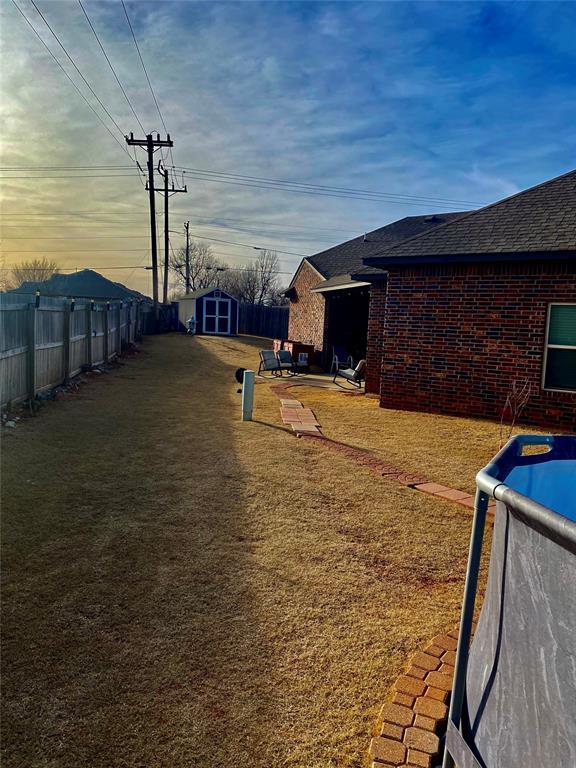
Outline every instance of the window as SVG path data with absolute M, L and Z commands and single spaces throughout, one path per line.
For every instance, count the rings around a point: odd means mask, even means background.
M 576 304 L 552 304 L 549 306 L 544 367 L 543 385 L 545 389 L 571 391 L 576 391 Z

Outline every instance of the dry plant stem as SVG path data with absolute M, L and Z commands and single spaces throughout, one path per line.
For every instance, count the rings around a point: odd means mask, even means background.
M 500 422 L 499 447 L 501 448 L 512 436 L 514 429 L 524 410 L 530 397 L 531 389 L 531 382 L 527 379 L 513 381 L 502 411 Z

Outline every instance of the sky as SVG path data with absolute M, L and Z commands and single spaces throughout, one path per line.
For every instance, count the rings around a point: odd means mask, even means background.
M 287 285 L 301 258 L 405 216 L 477 208 L 574 168 L 576 141 L 576 2 L 149 2 L 129 0 L 126 5 L 164 122 L 174 142 L 173 163 L 181 167 L 435 199 L 431 202 L 402 198 L 352 199 L 209 181 L 192 173 L 176 176 L 189 190 L 170 198 L 171 243 L 176 250 L 183 242 L 183 222 L 188 218 L 193 237 L 210 238 L 214 253 L 235 266 L 256 258 L 253 246 L 281 250 L 281 281 Z M 0 170 L 1 267 L 5 270 L 29 258 L 51 256 L 65 269 L 88 267 L 150 294 L 148 198 L 133 159 L 126 154 L 123 134 L 141 130 L 96 41 L 78 0 L 34 0 L 107 111 L 106 115 L 29 0 L 14 0 L 109 128 L 105 129 L 31 30 L 11 0 L 2 0 L 0 7 L 0 80 L 2 120 Z M 83 0 L 83 5 L 145 130 L 165 133 L 133 41 L 120 0 Z M 88 170 L 54 170 L 53 166 L 84 167 Z M 48 178 L 55 175 L 83 175 L 91 178 Z M 137 158 L 144 167 L 144 151 L 137 149 Z M 249 247 L 215 242 L 221 239 Z

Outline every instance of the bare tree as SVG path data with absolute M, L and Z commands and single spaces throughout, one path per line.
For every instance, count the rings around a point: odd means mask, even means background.
M 255 262 L 245 264 L 239 268 L 231 268 L 225 272 L 219 285 L 234 295 L 242 302 L 261 305 L 277 303 L 280 292 L 280 286 L 278 274 L 279 264 L 277 254 L 273 251 L 262 249 Z
M 40 259 L 35 259 L 23 262 L 19 266 L 12 268 L 12 284 L 16 287 L 20 287 L 23 282 L 45 282 L 60 271 L 56 261 L 44 257 Z
M 500 425 L 500 448 L 509 440 L 512 435 L 515 426 L 528 402 L 531 392 L 531 384 L 529 379 L 512 380 L 512 382 L 501 414 Z
M 190 287 L 192 291 L 214 286 L 218 288 L 222 273 L 227 266 L 213 255 L 210 245 L 202 241 L 191 240 L 189 249 L 190 267 Z M 186 288 L 186 250 L 183 246 L 177 253 L 170 256 L 169 267 L 177 285 Z

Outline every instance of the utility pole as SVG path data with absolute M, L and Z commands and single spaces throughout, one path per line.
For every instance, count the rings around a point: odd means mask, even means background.
M 164 190 L 155 190 L 164 195 L 164 264 L 163 287 L 163 303 L 166 304 L 168 300 L 169 244 L 169 207 L 168 200 L 171 195 L 181 192 L 187 192 L 187 185 L 180 189 L 176 189 L 173 182 L 170 190 L 168 185 L 169 177 L 168 170 L 164 168 L 160 161 L 158 167 L 158 171 L 164 180 Z
M 185 292 L 186 294 L 190 293 L 190 263 L 189 240 L 189 221 L 186 221 L 184 224 L 186 235 L 186 247 L 185 270 Z
M 156 150 L 162 147 L 173 147 L 173 142 L 167 133 L 167 140 L 162 140 L 157 132 L 155 140 L 152 134 L 148 134 L 144 139 L 135 139 L 132 131 L 129 136 L 125 137 L 126 141 L 129 146 L 138 146 L 146 148 L 148 157 L 147 163 L 148 171 L 148 182 L 146 187 L 149 192 L 151 233 L 151 256 L 152 264 L 153 298 L 156 315 L 158 312 L 158 262 L 156 228 L 156 217 L 154 189 L 154 168 L 153 155 Z

